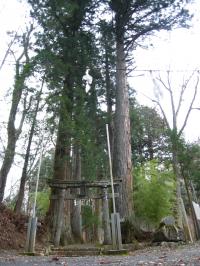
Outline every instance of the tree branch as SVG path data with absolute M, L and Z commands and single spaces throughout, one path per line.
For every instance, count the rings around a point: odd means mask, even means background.
M 181 106 L 183 100 L 183 96 L 187 88 L 189 82 L 193 76 L 195 72 L 195 70 L 188 79 L 184 82 L 183 83 L 180 94 L 178 105 L 176 112 L 176 117 L 178 116 Z
M 148 96 L 142 93 L 140 93 L 154 103 L 156 103 L 156 105 L 158 105 L 163 116 L 164 121 L 168 129 L 171 130 L 170 125 L 167 119 L 167 117 L 164 111 L 164 110 L 161 105 L 159 101 L 151 98 L 151 97 Z
M 200 110 L 200 108 L 199 107 L 196 107 L 192 108 L 192 110 Z
M 175 107 L 174 100 L 173 92 L 171 86 L 170 75 L 168 70 L 167 72 L 167 78 L 169 91 L 170 95 L 171 103 L 172 110 L 173 120 L 173 129 L 177 131 L 177 120 Z
M 178 134 L 178 136 L 182 136 L 181 135 L 186 125 L 190 114 L 192 110 L 193 105 L 196 98 L 197 92 L 199 81 L 199 76 L 197 76 L 197 80 L 195 86 L 195 88 L 192 100 L 188 109 L 185 119 L 181 128 Z
M 165 81 L 164 83 L 160 76 L 157 79 L 169 93 L 170 97 L 172 111 L 173 127 L 174 130 L 177 130 L 177 127 L 176 114 L 174 100 L 173 92 L 171 86 L 170 76 L 170 72 L 168 70 L 167 73 L 167 81 L 168 85 L 165 84 Z
M 167 119 L 167 117 L 164 111 L 164 110 L 161 105 L 159 101 L 155 100 L 152 99 L 152 102 L 154 102 L 158 105 L 163 116 L 163 118 L 165 122 L 168 129 L 169 130 L 171 130 L 170 125 Z
M 17 37 L 17 32 L 16 32 L 14 37 L 8 45 L 8 48 L 6 52 L 4 57 L 0 66 L 0 70 L 1 70 L 5 62 L 5 61 L 11 50 L 11 48 L 14 42 Z
M 27 102 L 27 100 L 26 102 L 27 96 L 27 94 L 24 99 L 24 106 L 20 122 L 18 129 L 16 129 L 16 136 L 17 140 L 18 138 L 21 133 L 25 118 L 27 113 L 31 106 L 32 102 L 32 98 L 31 96 L 27 107 Z

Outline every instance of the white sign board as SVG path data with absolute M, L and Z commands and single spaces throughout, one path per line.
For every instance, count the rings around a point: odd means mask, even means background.
M 196 203 L 192 201 L 192 202 L 196 216 L 197 220 L 200 220 L 200 208 L 199 204 Z

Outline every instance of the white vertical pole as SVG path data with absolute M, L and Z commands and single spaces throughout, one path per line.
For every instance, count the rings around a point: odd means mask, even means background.
M 38 189 L 39 179 L 41 167 L 42 159 L 43 151 L 43 147 L 44 133 L 43 134 L 41 144 L 40 156 L 39 161 L 38 172 L 37 170 L 36 185 L 34 199 L 33 208 L 33 212 L 32 216 L 35 217 L 36 215 L 36 205 L 37 197 Z
M 107 141 L 108 148 L 109 162 L 110 170 L 111 186 L 112 193 L 113 209 L 113 213 L 117 213 L 116 212 L 115 198 L 114 191 L 113 177 L 112 168 L 111 152 L 110 149 L 110 142 L 109 133 L 108 124 L 106 124 Z

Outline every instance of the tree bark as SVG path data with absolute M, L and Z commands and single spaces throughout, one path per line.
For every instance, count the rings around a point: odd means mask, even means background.
M 181 207 L 181 202 L 182 198 L 181 193 L 181 187 L 180 183 L 181 177 L 181 173 L 180 171 L 178 157 L 176 147 L 173 146 L 177 144 L 172 144 L 172 159 L 173 169 L 175 176 L 175 181 L 176 187 L 175 185 L 176 191 L 176 201 L 174 205 L 174 214 L 176 221 L 177 225 L 179 228 L 183 228 L 183 219 Z
M 8 143 L 6 148 L 5 155 L 2 166 L 0 172 L 0 202 L 2 202 L 3 201 L 5 188 L 6 186 L 7 176 L 9 172 L 14 159 L 14 154 L 15 149 L 16 141 L 15 137 L 12 137 L 8 136 Z
M 108 121 L 109 129 L 110 147 L 111 152 L 111 156 L 113 159 L 113 155 L 114 139 L 114 130 L 113 113 L 112 108 L 113 104 L 112 97 L 112 92 L 110 76 L 109 71 L 109 62 L 108 53 L 106 49 L 109 49 L 105 47 L 105 66 L 106 90 L 106 95 L 107 107 L 107 111 L 109 122 Z
M 61 105 L 60 110 L 60 116 L 58 128 L 56 147 L 55 151 L 54 168 L 53 179 L 58 180 L 70 180 L 71 178 L 70 156 L 71 146 L 71 137 L 70 133 L 69 122 L 71 118 L 71 114 L 70 93 L 69 91 L 71 87 L 70 84 L 70 78 L 66 77 L 64 84 L 62 95 Z M 58 189 L 52 189 L 51 195 L 56 196 L 60 200 L 55 200 L 50 198 L 50 203 L 49 210 L 47 216 L 49 223 L 50 232 L 52 241 L 55 245 L 59 245 L 62 237 L 62 242 L 72 242 L 72 234 L 70 220 L 70 202 L 64 202 L 66 191 L 62 192 Z M 59 220 L 62 219 L 62 221 Z
M 115 131 L 114 154 L 114 159 L 113 163 L 114 177 L 117 178 L 122 179 L 122 185 L 119 198 L 116 203 L 117 211 L 120 213 L 121 217 L 129 218 L 133 212 L 133 200 L 132 189 L 133 191 L 132 182 L 132 172 L 131 149 L 130 124 L 129 107 L 129 102 L 127 82 L 126 75 L 126 67 L 124 47 L 124 37 L 120 38 L 117 38 L 117 62 L 116 66 L 117 70 L 116 75 L 116 102 L 115 125 Z

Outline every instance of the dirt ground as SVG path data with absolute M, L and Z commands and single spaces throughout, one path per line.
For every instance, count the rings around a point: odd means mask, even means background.
M 102 265 L 111 266 L 130 266 L 135 265 L 146 266 L 144 265 L 153 266 L 170 266 L 174 265 L 179 266 L 186 266 L 184 265 L 193 266 L 200 265 L 200 244 L 198 243 L 192 245 L 186 245 L 170 247 L 152 247 L 132 252 L 127 256 L 102 256 L 70 257 L 48 256 L 36 256 L 32 257 L 28 256 L 22 256 L 13 251 L 8 251 L 0 252 L 0 265 L 3 266 L 49 266 L 47 265 L 54 266 L 62 265 L 65 266 L 98 266 Z

